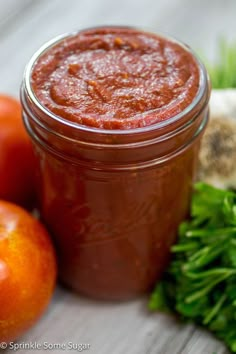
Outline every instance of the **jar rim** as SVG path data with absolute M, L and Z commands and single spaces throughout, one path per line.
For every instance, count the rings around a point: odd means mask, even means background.
M 167 35 L 162 32 L 153 32 L 140 28 L 129 26 L 124 26 L 104 25 L 102 26 L 97 26 L 65 33 L 57 36 L 43 44 L 33 55 L 27 65 L 24 72 L 23 85 L 30 100 L 42 113 L 58 123 L 85 133 L 98 134 L 109 136 L 133 135 L 150 132 L 164 128 L 180 120 L 191 112 L 202 100 L 209 82 L 208 74 L 204 65 L 197 55 L 190 47 L 174 37 Z M 38 99 L 33 90 L 31 83 L 31 75 L 35 64 L 40 57 L 51 48 L 58 44 L 61 40 L 75 36 L 80 33 L 87 30 L 97 29 L 95 28 L 124 28 L 142 31 L 145 33 L 155 34 L 162 38 L 166 39 L 179 45 L 192 54 L 198 66 L 199 72 L 199 87 L 197 92 L 191 103 L 179 113 L 167 119 L 147 126 L 128 129 L 106 129 L 89 126 L 70 121 L 63 118 L 47 109 Z M 138 114 L 141 116 L 146 114 L 146 112 Z M 208 101 L 208 96 L 207 94 L 205 105 Z

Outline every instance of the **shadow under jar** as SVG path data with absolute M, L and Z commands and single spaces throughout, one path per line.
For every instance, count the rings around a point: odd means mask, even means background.
M 128 299 L 148 291 L 160 276 L 168 263 L 170 255 L 170 246 L 175 242 L 179 223 L 187 216 L 198 155 L 200 140 L 208 119 L 209 83 L 205 69 L 190 49 L 174 39 L 128 27 L 99 27 L 61 36 L 43 46 L 33 57 L 26 68 L 21 91 L 24 122 L 33 143 L 37 162 L 36 175 L 40 212 L 53 237 L 58 253 L 60 278 L 63 283 L 79 292 L 96 298 L 114 300 Z

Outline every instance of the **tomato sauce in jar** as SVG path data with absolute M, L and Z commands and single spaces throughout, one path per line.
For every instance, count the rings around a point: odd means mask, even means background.
M 60 276 L 63 283 L 79 292 L 96 298 L 116 300 L 127 299 L 148 291 L 160 276 L 168 263 L 170 255 L 170 246 L 175 242 L 179 223 L 187 216 L 198 154 L 200 139 L 208 118 L 209 85 L 205 69 L 190 49 L 177 41 L 163 36 L 127 27 L 101 27 L 63 36 L 47 44 L 36 53 L 27 67 L 22 87 L 21 96 L 25 124 L 33 142 L 38 163 L 36 174 L 40 210 L 42 217 L 52 234 L 58 251 Z

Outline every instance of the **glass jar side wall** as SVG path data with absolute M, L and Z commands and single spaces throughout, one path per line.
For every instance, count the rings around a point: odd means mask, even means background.
M 42 216 L 53 235 L 59 256 L 60 277 L 65 284 L 80 292 L 93 297 L 104 299 L 127 299 L 144 292 L 151 288 L 156 280 L 160 276 L 168 261 L 170 247 L 176 239 L 176 231 L 180 222 L 187 216 L 192 185 L 194 177 L 199 146 L 199 138 L 179 155 L 162 164 L 143 169 L 126 171 L 102 171 L 88 168 L 67 162 L 36 145 L 35 149 L 38 163 L 37 174 L 38 192 Z

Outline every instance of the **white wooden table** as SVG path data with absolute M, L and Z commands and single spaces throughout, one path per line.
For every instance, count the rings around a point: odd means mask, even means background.
M 203 52 L 210 58 L 216 57 L 216 38 L 223 34 L 229 39 L 236 38 L 236 25 L 235 21 L 236 7 L 236 0 L 230 0 L 118 0 L 0 0 L 0 92 L 18 95 L 20 83 L 25 65 L 36 49 L 47 40 L 61 33 L 81 28 L 103 24 L 127 24 L 169 33 L 186 42 L 194 48 Z M 36 342 L 43 346 L 45 342 L 53 345 L 63 343 L 67 345 L 66 350 L 54 349 L 52 353 L 76 353 L 76 350 L 70 350 L 69 343 L 90 343 L 90 349 L 84 352 L 94 354 L 222 354 L 227 352 L 223 345 L 216 340 L 210 335 L 190 325 L 186 326 L 176 323 L 173 318 L 159 314 L 150 314 L 146 309 L 147 298 L 143 298 L 132 302 L 116 304 L 96 302 L 75 295 L 58 287 L 50 308 L 42 319 L 19 343 L 32 343 Z M 44 353 L 44 349 L 34 350 L 21 349 L 18 353 L 24 354 L 33 352 Z M 5 353 L 13 352 L 8 349 Z

